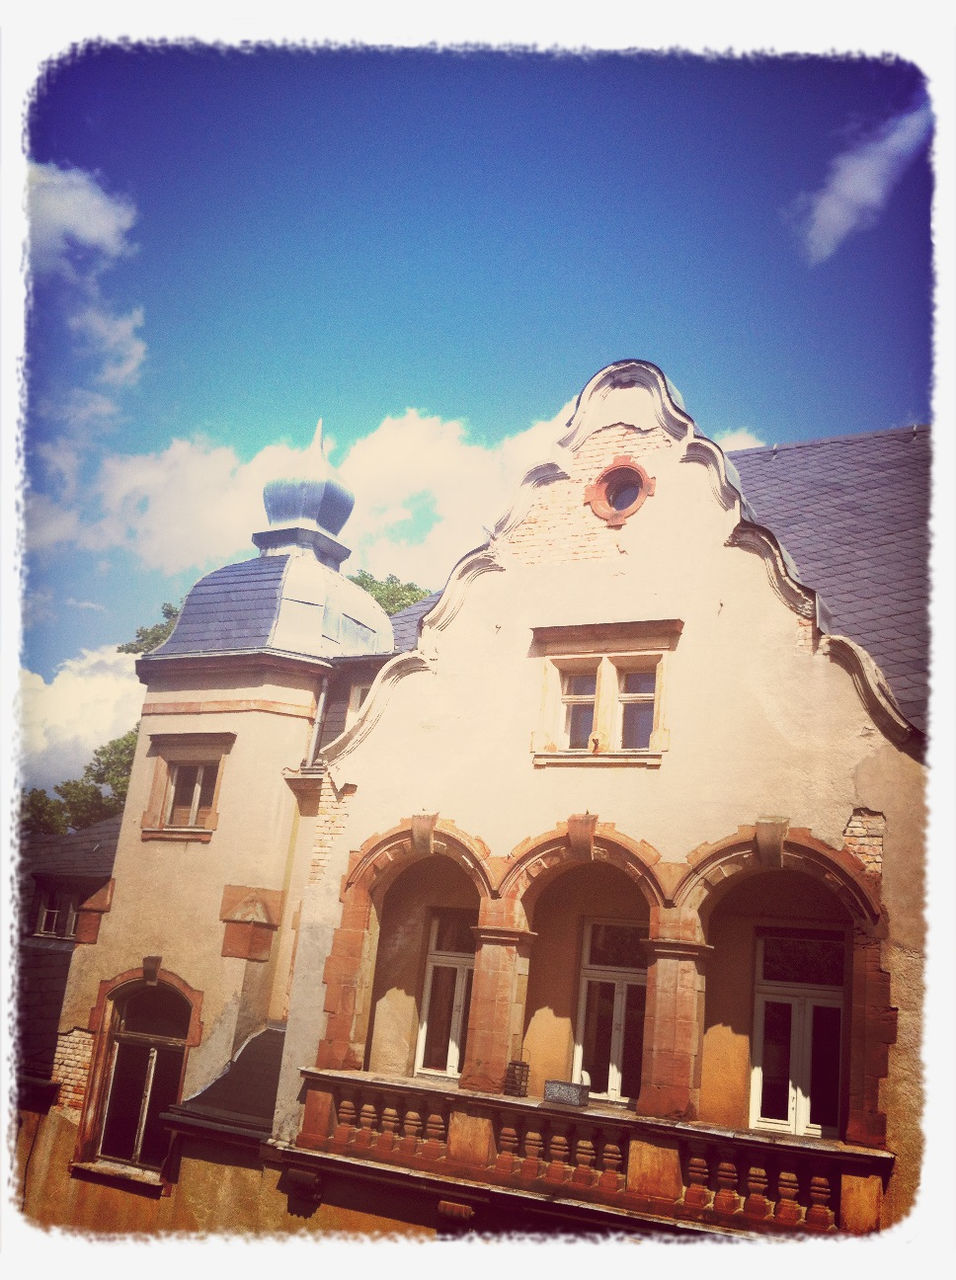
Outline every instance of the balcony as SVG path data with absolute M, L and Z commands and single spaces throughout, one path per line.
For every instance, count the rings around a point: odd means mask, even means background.
M 588 1207 L 664 1228 L 679 1225 L 722 1234 L 769 1235 L 865 1233 L 878 1229 L 882 1192 L 894 1163 L 891 1153 L 837 1142 L 723 1129 L 703 1123 L 645 1118 L 605 1104 L 576 1108 L 539 1100 L 459 1091 L 452 1082 L 378 1077 L 367 1072 L 304 1068 L 306 1114 L 296 1148 L 451 1181 L 462 1196 L 470 1185 L 565 1203 L 586 1214 Z

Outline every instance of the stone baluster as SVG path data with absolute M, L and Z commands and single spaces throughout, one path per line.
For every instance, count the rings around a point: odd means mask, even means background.
M 574 1145 L 574 1166 L 572 1174 L 572 1181 L 577 1184 L 587 1186 L 593 1186 L 598 1180 L 596 1168 L 596 1153 L 593 1139 L 594 1131 L 589 1128 L 579 1128 Z
M 800 1222 L 802 1217 L 802 1211 L 799 1201 L 799 1182 L 795 1173 L 788 1170 L 781 1170 L 778 1176 L 778 1197 L 773 1219 L 783 1225 L 792 1226 Z
M 684 1195 L 684 1205 L 693 1208 L 706 1208 L 710 1202 L 710 1192 L 708 1187 L 709 1171 L 706 1149 L 702 1144 L 695 1143 L 691 1146 L 687 1166 L 687 1184 Z
M 531 1180 L 539 1178 L 543 1172 L 542 1163 L 542 1155 L 544 1145 L 542 1135 L 538 1129 L 530 1127 L 526 1129 L 524 1140 L 524 1160 L 521 1172 L 523 1180 Z
M 406 1109 L 403 1124 L 403 1135 L 399 1144 L 401 1150 L 408 1154 L 417 1154 L 420 1145 L 423 1126 L 420 1111 L 415 1109 Z
M 519 1160 L 518 1154 L 519 1142 L 517 1130 L 513 1125 L 503 1124 L 500 1129 L 497 1142 L 497 1154 L 495 1162 L 495 1172 L 506 1175 L 511 1174 Z
M 430 1160 L 438 1160 L 445 1156 L 447 1149 L 447 1137 L 445 1119 L 438 1110 L 429 1111 L 425 1127 L 422 1154 Z
M 809 1199 L 810 1203 L 806 1213 L 805 1222 L 806 1226 L 815 1230 L 829 1230 L 834 1224 L 834 1213 L 829 1207 L 831 1196 L 830 1179 L 822 1173 L 811 1177 L 809 1187 Z
M 601 1162 L 602 1170 L 599 1180 L 599 1185 L 602 1190 L 615 1192 L 624 1189 L 623 1156 L 621 1146 L 618 1140 L 620 1135 L 615 1133 L 612 1138 L 605 1139 L 601 1151 Z
M 747 1183 L 748 1193 L 744 1205 L 744 1214 L 748 1217 L 755 1219 L 765 1219 L 769 1214 L 772 1205 L 766 1196 L 769 1181 L 766 1170 L 761 1166 L 751 1166 L 748 1173 Z
M 360 1107 L 358 1121 L 358 1128 L 354 1136 L 354 1143 L 356 1147 L 366 1149 L 374 1145 L 378 1123 L 378 1113 L 374 1102 L 367 1097 Z
M 352 1140 L 357 1123 L 357 1112 L 354 1097 L 349 1093 L 343 1091 L 337 1102 L 336 1111 L 336 1124 L 333 1136 L 336 1142 L 347 1143 Z
M 379 1141 L 379 1146 L 386 1151 L 393 1149 L 399 1141 L 400 1117 L 396 1107 L 389 1105 L 383 1105 L 381 1113 L 381 1135 Z
M 734 1214 L 740 1207 L 740 1198 L 737 1191 L 738 1181 L 738 1173 L 732 1148 L 724 1147 L 720 1149 L 716 1174 L 717 1190 L 714 1199 L 714 1209 L 724 1214 Z
M 571 1175 L 568 1159 L 570 1154 L 570 1147 L 568 1139 L 568 1124 L 555 1120 L 552 1124 L 548 1147 L 548 1163 L 545 1172 L 545 1177 L 550 1181 L 562 1182 L 568 1180 Z

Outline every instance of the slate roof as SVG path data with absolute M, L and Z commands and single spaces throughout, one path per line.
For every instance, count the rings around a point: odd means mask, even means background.
M 275 555 L 256 558 L 226 566 L 207 575 L 192 588 L 180 617 L 170 637 L 151 653 L 151 657 L 261 649 L 267 645 L 281 600 L 283 581 L 289 556 Z
M 20 846 L 21 859 L 20 864 L 21 874 L 54 876 L 66 879 L 86 878 L 108 880 L 112 873 L 122 816 L 116 815 L 79 831 L 61 835 L 47 834 L 23 836 Z
M 849 637 L 867 650 L 882 670 L 904 715 L 921 731 L 926 731 L 928 684 L 929 513 L 931 444 L 929 427 L 918 426 L 727 453 L 739 477 L 748 517 L 771 531 L 798 572 L 801 583 L 817 591 L 830 615 L 829 632 Z M 416 648 L 421 619 L 436 605 L 441 593 L 435 593 L 391 617 L 396 653 Z
M 413 650 L 417 644 L 421 620 L 434 606 L 440 598 L 441 592 L 435 592 L 416 603 L 390 616 L 393 631 L 395 652 L 403 652 Z
M 196 1096 L 170 1109 L 169 1114 L 178 1120 L 207 1121 L 267 1132 L 271 1130 L 284 1042 L 284 1029 L 269 1027 L 254 1035 L 243 1047 L 238 1056 L 221 1076 Z
M 883 671 L 903 714 L 925 733 L 928 683 L 929 517 L 931 444 L 929 427 L 917 426 L 729 453 L 755 519 L 774 534 L 796 564 L 802 583 L 820 593 L 831 615 L 830 633 L 848 636 L 866 649 Z

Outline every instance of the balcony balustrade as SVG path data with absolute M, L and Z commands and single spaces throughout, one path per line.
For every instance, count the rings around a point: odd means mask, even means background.
M 579 1109 L 539 1100 L 459 1091 L 452 1082 L 383 1078 L 364 1072 L 303 1068 L 307 1099 L 305 1119 L 296 1147 L 442 1176 L 483 1187 L 498 1187 L 630 1213 L 650 1222 L 698 1224 L 722 1232 L 757 1234 L 864 1232 L 878 1230 L 882 1190 L 894 1162 L 890 1152 L 823 1140 L 722 1129 L 704 1123 L 652 1119 L 597 1103 Z

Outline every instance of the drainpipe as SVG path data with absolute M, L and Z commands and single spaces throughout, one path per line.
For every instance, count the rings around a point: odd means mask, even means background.
M 313 731 L 307 755 L 302 762 L 302 767 L 311 767 L 314 763 L 318 753 L 322 727 L 324 722 L 324 716 L 329 680 L 329 676 L 327 672 L 323 677 L 317 695 L 317 700 Z

